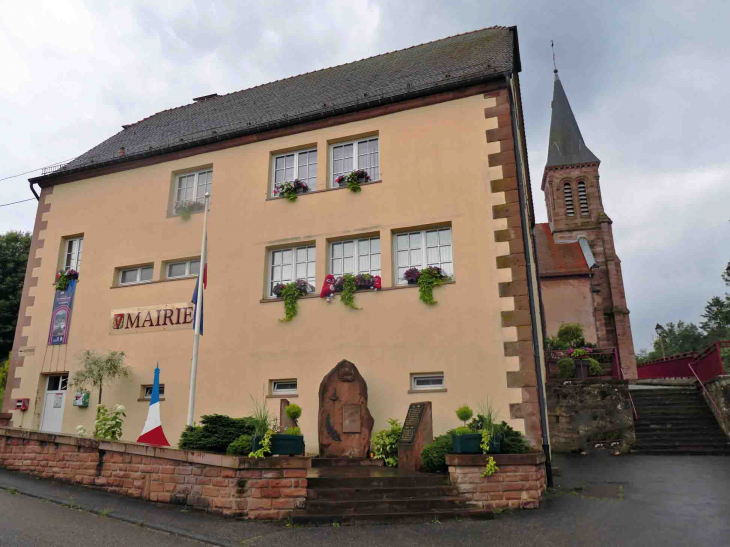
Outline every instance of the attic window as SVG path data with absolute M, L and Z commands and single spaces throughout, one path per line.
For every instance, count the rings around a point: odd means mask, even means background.
M 568 182 L 564 182 L 564 199 L 566 211 L 567 216 L 571 217 L 574 216 L 575 211 L 571 184 Z
M 200 102 L 211 99 L 219 96 L 216 92 L 212 94 L 206 95 L 198 97 L 193 99 L 194 102 Z
M 579 181 L 577 186 L 578 190 L 578 194 L 580 211 L 582 216 L 589 216 L 589 207 L 587 194 L 586 189 L 586 185 L 584 181 Z

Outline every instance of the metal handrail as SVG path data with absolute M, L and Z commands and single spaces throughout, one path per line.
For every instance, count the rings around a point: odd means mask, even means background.
M 614 358 L 616 366 L 618 370 L 620 379 L 625 379 L 622 368 L 620 363 L 620 359 L 617 350 L 614 354 Z M 632 408 L 634 414 L 635 420 L 639 419 L 638 413 L 630 390 L 629 388 L 628 391 L 629 397 Z
M 708 391 L 690 363 L 688 366 L 696 378 L 703 390 L 706 395 L 712 403 L 717 411 L 720 420 L 725 421 L 722 411 L 720 409 Z

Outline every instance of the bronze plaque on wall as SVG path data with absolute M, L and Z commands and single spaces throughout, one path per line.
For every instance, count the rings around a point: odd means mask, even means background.
M 345 404 L 343 407 L 343 433 L 360 433 L 361 429 L 361 413 L 359 404 Z

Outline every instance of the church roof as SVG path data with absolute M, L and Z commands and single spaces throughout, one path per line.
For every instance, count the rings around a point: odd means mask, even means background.
M 211 94 L 194 99 L 194 103 L 162 111 L 135 123 L 124 125 L 124 129 L 49 175 L 34 180 L 40 180 L 115 164 L 333 116 L 477 84 L 521 70 L 515 27 L 490 27 L 333 67 L 307 73 L 224 95 Z
M 601 162 L 588 148 L 584 143 L 581 133 L 556 69 L 555 75 L 548 155 L 546 167 L 552 167 L 591 163 Z
M 555 243 L 549 224 L 542 223 L 536 225 L 534 230 L 540 278 L 576 275 L 589 275 L 591 272 L 584 253 L 579 242 L 563 243 Z

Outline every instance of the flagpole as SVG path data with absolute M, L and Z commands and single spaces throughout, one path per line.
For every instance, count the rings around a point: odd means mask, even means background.
M 205 204 L 204 221 L 201 251 L 200 267 L 197 282 L 197 301 L 195 306 L 194 333 L 193 351 L 190 378 L 190 386 L 187 425 L 192 426 L 194 422 L 194 415 L 196 384 L 200 330 L 200 324 L 203 301 L 203 284 L 204 270 L 206 262 L 207 226 L 208 205 L 210 193 L 205 193 Z

